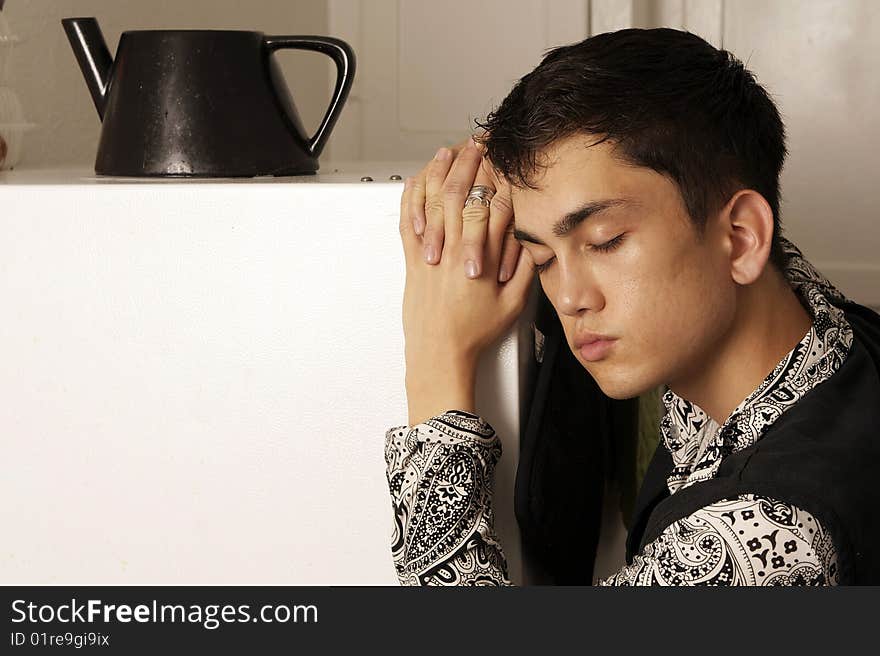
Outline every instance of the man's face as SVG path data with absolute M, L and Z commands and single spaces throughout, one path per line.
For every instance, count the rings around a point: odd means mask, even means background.
M 729 332 L 735 308 L 735 287 L 715 220 L 709 222 L 704 240 L 699 238 L 688 217 L 678 188 L 671 180 L 647 168 L 627 166 L 612 156 L 610 142 L 588 147 L 596 137 L 577 135 L 559 141 L 544 152 L 550 166 L 537 174 L 538 190 L 514 188 L 512 192 L 516 235 L 538 265 L 549 265 L 539 273 L 542 288 L 559 315 L 570 348 L 607 396 L 618 399 L 631 398 L 661 384 L 686 386 L 686 381 L 711 364 L 711 355 Z M 554 223 L 591 202 L 618 200 L 576 224 L 566 235 L 554 234 Z M 586 332 L 596 333 L 615 339 L 598 353 L 581 353 L 574 342 Z M 596 248 L 606 244 L 613 247 L 604 253 Z M 530 242 L 531 237 L 537 238 L 543 245 Z

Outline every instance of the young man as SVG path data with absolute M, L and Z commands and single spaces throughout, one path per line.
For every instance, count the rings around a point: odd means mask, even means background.
M 386 431 L 385 458 L 396 523 L 392 551 L 400 582 L 407 585 L 510 585 L 503 550 L 494 532 L 491 499 L 493 468 L 501 454 L 501 442 L 473 405 L 475 369 L 478 353 L 507 330 L 524 307 L 534 271 L 558 318 L 568 347 L 607 397 L 628 400 L 662 384 L 667 387 L 660 441 L 643 483 L 627 544 L 627 565 L 601 585 L 819 585 L 880 583 L 880 489 L 871 481 L 880 463 L 880 315 L 847 299 L 780 234 L 779 176 L 786 153 L 784 127 L 773 101 L 737 59 L 692 34 L 668 29 L 628 30 L 604 34 L 549 52 L 535 70 L 521 79 L 484 126 L 483 145 L 441 150 L 419 178 L 407 180 L 401 204 L 401 233 L 408 271 L 403 306 L 410 424 Z

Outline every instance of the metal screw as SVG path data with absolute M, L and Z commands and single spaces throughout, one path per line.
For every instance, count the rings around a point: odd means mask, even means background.
M 389 179 L 397 181 L 402 180 L 402 178 L 401 176 L 397 174 L 392 174 Z
M 369 176 L 365 176 L 361 177 L 360 181 L 365 182 L 369 182 L 373 181 L 373 178 Z

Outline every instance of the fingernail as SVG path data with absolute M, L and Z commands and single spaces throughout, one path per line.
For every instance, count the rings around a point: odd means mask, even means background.
M 424 230 L 424 225 L 420 218 L 416 217 L 414 220 L 414 230 L 417 235 L 422 235 Z
M 478 276 L 478 271 L 477 266 L 475 261 L 469 259 L 465 263 L 465 267 L 466 275 L 470 278 L 474 278 Z
M 425 246 L 424 252 L 424 256 L 427 263 L 433 263 L 435 258 L 436 252 L 435 248 L 432 243 Z
M 509 274 L 507 270 L 504 266 L 502 266 L 499 273 L 499 281 L 502 282 L 506 282 L 509 278 Z
M 435 154 L 435 160 L 447 160 L 451 155 L 451 150 L 442 146 Z

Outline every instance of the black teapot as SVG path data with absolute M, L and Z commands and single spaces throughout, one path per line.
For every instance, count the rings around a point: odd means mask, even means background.
M 337 38 L 317 36 L 268 36 L 261 32 L 229 30 L 140 30 L 123 32 L 113 60 L 95 18 L 66 18 L 61 21 L 85 78 L 102 124 L 95 166 L 96 174 L 115 176 L 226 177 L 314 174 L 318 168 L 318 159 L 346 101 L 355 74 L 355 56 L 349 45 Z M 336 62 L 337 76 L 333 98 L 315 134 L 309 138 L 272 53 L 285 48 L 317 51 L 328 55 Z

